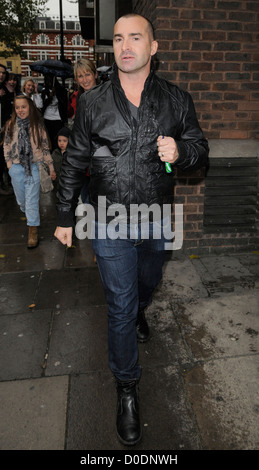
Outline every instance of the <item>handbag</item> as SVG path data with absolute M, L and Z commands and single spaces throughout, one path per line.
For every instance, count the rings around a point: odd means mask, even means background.
M 49 168 L 47 164 L 43 161 L 42 160 L 39 164 L 40 183 L 40 187 L 42 192 L 45 193 L 52 191 L 54 187 L 52 181 L 51 177 L 49 173 Z

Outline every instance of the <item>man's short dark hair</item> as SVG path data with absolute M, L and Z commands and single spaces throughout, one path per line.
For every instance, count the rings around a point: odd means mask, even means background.
M 146 20 L 148 24 L 148 27 L 152 40 L 155 40 L 155 32 L 154 27 L 151 21 L 146 17 L 137 13 L 130 13 L 123 15 L 118 19 L 123 18 L 136 17 L 140 17 Z

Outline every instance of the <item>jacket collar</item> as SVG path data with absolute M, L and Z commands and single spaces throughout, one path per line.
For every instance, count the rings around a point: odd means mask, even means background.
M 122 89 L 118 73 L 118 68 L 116 63 L 114 62 L 113 66 L 112 67 L 112 72 L 110 76 L 110 78 L 113 84 L 118 88 Z M 151 61 L 151 65 L 150 72 L 146 80 L 144 87 L 144 91 L 146 91 L 149 87 L 153 80 L 155 73 L 155 67 L 153 61 Z

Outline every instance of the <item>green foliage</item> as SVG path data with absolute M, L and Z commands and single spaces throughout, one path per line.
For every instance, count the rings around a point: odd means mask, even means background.
M 20 44 L 24 42 L 25 36 L 35 30 L 35 21 L 38 16 L 43 16 L 46 12 L 46 7 L 45 9 L 46 0 L 0 0 L 0 41 L 4 46 L 4 50 L 0 52 L 1 57 L 8 57 L 15 54 L 22 55 L 22 48 Z

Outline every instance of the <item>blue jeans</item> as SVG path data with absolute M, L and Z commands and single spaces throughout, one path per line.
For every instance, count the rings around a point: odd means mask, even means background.
M 36 162 L 31 165 L 31 176 L 26 177 L 24 167 L 20 164 L 12 164 L 9 170 L 9 173 L 16 198 L 16 200 L 22 212 L 25 212 L 26 217 L 28 226 L 39 226 L 40 224 L 39 202 L 40 192 L 40 179 L 38 165 Z
M 138 350 L 136 330 L 136 324 L 138 309 L 143 309 L 151 302 L 152 294 L 162 276 L 162 269 L 165 257 L 164 245 L 165 239 L 141 239 L 139 229 L 137 229 L 135 239 L 126 238 L 113 240 L 108 238 L 100 239 L 92 239 L 92 244 L 96 257 L 101 278 L 105 291 L 108 308 L 108 341 L 109 363 L 110 368 L 116 378 L 121 381 L 138 380 L 141 374 L 141 367 L 138 363 Z

